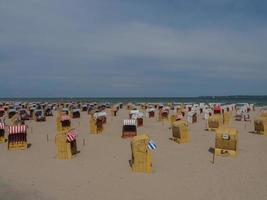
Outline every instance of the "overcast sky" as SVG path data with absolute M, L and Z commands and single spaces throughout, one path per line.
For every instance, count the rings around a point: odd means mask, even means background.
M 246 94 L 255 95 L 267 95 L 267 1 L 262 0 L 137 0 L 0 0 L 0 97 L 94 97 L 175 96 L 226 95 Z

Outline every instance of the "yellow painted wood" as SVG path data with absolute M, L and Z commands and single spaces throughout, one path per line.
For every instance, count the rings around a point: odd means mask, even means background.
M 260 117 L 259 118 L 254 120 L 254 127 L 256 134 L 265 135 L 267 136 L 267 116 L 265 119 L 264 115 L 262 118 L 262 116 Z
M 146 134 L 142 134 L 142 135 L 135 136 L 132 140 L 131 144 L 132 154 L 132 161 L 131 159 L 132 171 L 134 172 L 138 172 L 151 173 L 152 168 L 151 159 L 151 154 L 147 147 L 148 144 L 150 139 L 149 138 Z
M 188 125 L 186 121 L 180 120 L 181 121 L 177 121 L 172 124 L 172 132 L 174 141 L 180 144 L 188 143 L 189 141 L 189 136 Z
M 231 156 L 236 156 L 237 152 L 238 137 L 238 133 L 237 129 L 233 128 L 229 128 L 223 127 L 216 130 L 215 143 L 215 155 L 226 156 L 230 155 Z
M 221 115 L 220 114 L 216 114 L 211 116 L 208 118 L 208 122 L 207 126 L 208 124 L 207 130 L 210 131 L 216 131 L 216 129 L 220 128 L 223 124 L 223 119 Z

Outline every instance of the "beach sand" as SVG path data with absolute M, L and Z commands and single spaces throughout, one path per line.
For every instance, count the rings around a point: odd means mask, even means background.
M 35 200 L 39 199 L 50 200 L 82 200 L 87 199 L 98 200 L 146 200 L 179 199 L 218 200 L 229 199 L 233 200 L 238 199 L 246 200 L 257 199 L 267 199 L 267 137 L 248 133 L 254 129 L 253 122 L 238 122 L 232 120 L 231 127 L 235 127 L 239 130 L 238 154 L 236 158 L 226 157 L 216 157 L 214 165 L 212 161 L 213 155 L 210 148 L 214 147 L 215 133 L 205 131 L 206 124 L 205 120 L 199 118 L 199 123 L 189 125 L 190 135 L 190 142 L 186 144 L 177 144 L 169 139 L 172 135 L 168 124 L 163 125 L 154 118 L 150 119 L 144 118 L 144 127 L 138 128 L 138 134 L 146 133 L 156 142 L 158 149 L 152 153 L 153 170 L 152 174 L 132 173 L 128 162 L 131 158 L 130 139 L 121 139 L 122 121 L 128 118 L 128 111 L 123 109 L 118 112 L 118 117 L 111 117 L 109 111 L 108 122 L 104 132 L 99 135 L 89 134 L 89 116 L 86 112 L 82 112 L 81 119 L 72 119 L 72 125 L 78 132 L 77 146 L 80 151 L 71 161 L 56 160 L 56 148 L 54 140 L 56 133 L 56 122 L 55 117 L 48 117 L 46 122 L 27 122 L 29 126 L 28 135 L 28 142 L 32 144 L 26 151 L 7 151 L 7 144 L 0 144 L 0 200 L 19 200 Z M 258 112 L 252 113 L 252 119 Z M 83 147 L 83 138 L 86 142 Z M 49 138 L 47 143 L 47 133 Z

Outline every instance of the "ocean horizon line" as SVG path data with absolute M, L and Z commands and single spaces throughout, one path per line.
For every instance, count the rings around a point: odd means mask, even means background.
M 119 96 L 113 97 L 109 96 L 101 97 L 94 96 L 90 97 L 86 96 L 75 96 L 69 97 L 71 96 L 60 97 L 62 96 L 54 97 L 44 97 L 40 96 L 32 97 L 0 97 L 0 99 L 74 99 L 82 99 L 86 98 L 91 99 L 89 98 L 96 99 L 101 99 L 105 98 L 114 99 L 122 99 L 120 98 L 126 99 L 137 98 L 135 99 L 141 98 L 139 99 L 146 98 L 160 98 L 160 99 L 164 98 L 168 99 L 169 98 L 224 98 L 231 97 L 229 98 L 255 97 L 267 97 L 267 95 L 209 95 L 205 96 L 130 96 L 132 97 L 126 96 Z

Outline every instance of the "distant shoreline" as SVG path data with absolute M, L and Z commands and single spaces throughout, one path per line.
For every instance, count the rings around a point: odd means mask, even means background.
M 119 103 L 117 102 L 126 103 L 130 102 L 135 103 L 168 103 L 172 102 L 181 103 L 213 103 L 213 102 L 229 104 L 230 103 L 251 103 L 257 106 L 263 106 L 267 105 L 267 95 L 261 95 L 263 96 L 258 95 L 252 96 L 246 95 L 238 95 L 240 96 L 234 95 L 236 96 L 212 96 L 190 97 L 72 97 L 74 98 L 68 97 L 50 97 L 46 98 L 40 97 L 27 97 L 5 98 L 0 98 L 0 102 L 8 101 L 35 102 L 102 102 Z
M 105 98 L 114 99 L 129 99 L 133 98 L 137 99 L 142 98 L 161 98 L 159 99 L 166 98 L 241 98 L 254 97 L 252 98 L 260 97 L 267 98 L 267 94 L 265 95 L 234 95 L 210 96 L 187 96 L 181 97 L 183 96 L 178 97 L 174 96 L 165 97 L 155 96 L 156 97 L 150 96 L 144 97 L 140 96 L 134 97 L 97 97 L 60 97 L 0 97 L 0 100 L 5 99 L 74 99 L 72 98 L 77 99 L 101 99 Z

